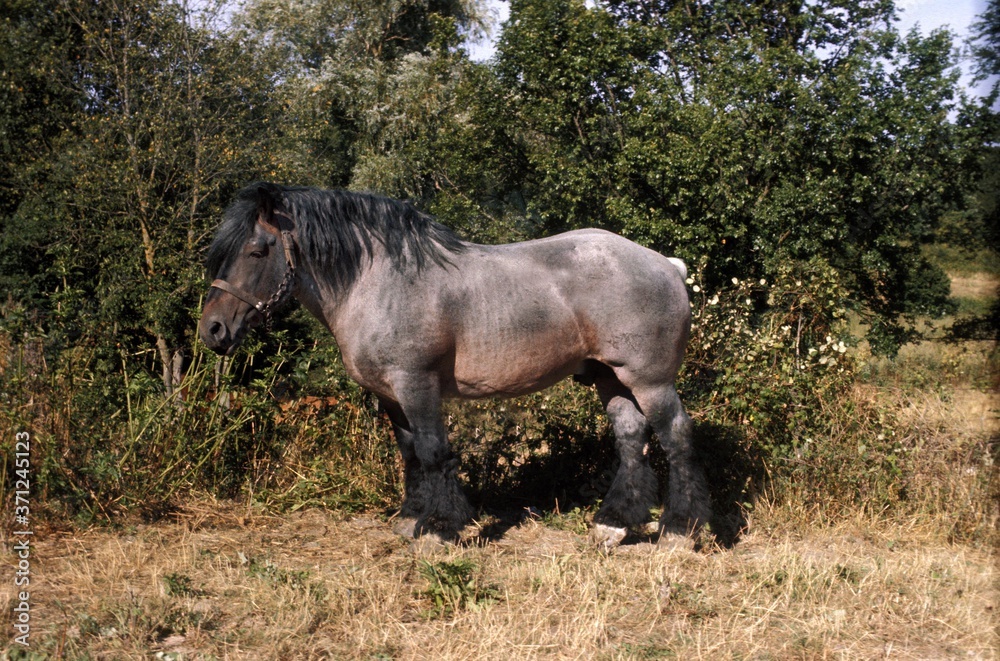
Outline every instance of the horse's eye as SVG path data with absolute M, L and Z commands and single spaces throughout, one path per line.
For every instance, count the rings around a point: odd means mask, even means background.
M 257 250 L 250 253 L 251 257 L 259 259 L 264 257 L 264 252 L 259 250 Z

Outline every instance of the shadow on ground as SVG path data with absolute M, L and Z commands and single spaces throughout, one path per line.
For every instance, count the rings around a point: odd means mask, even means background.
M 478 536 L 480 542 L 496 541 L 527 518 L 549 519 L 557 524 L 582 527 L 599 505 L 613 479 L 618 466 L 610 430 L 592 433 L 556 423 L 548 428 L 543 437 L 550 440 L 545 451 L 527 452 L 520 462 L 510 461 L 506 449 L 517 443 L 519 439 L 500 437 L 490 443 L 463 453 L 467 491 L 484 524 Z M 697 459 L 704 467 L 711 494 L 713 514 L 707 535 L 701 535 L 701 540 L 728 549 L 737 544 L 747 525 L 745 513 L 748 505 L 752 503 L 764 476 L 762 462 L 752 451 L 738 429 L 703 422 L 694 424 Z M 669 463 L 662 448 L 654 441 L 650 449 L 650 461 L 659 479 L 661 498 L 667 493 Z M 657 534 L 641 534 L 633 532 L 625 540 L 625 544 L 656 541 Z

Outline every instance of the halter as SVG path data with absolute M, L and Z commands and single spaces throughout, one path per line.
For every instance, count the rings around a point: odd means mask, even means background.
M 290 229 L 281 229 L 280 234 L 287 267 L 283 278 L 274 294 L 265 301 L 222 279 L 216 279 L 211 283 L 210 288 L 215 288 L 226 292 L 249 305 L 260 314 L 266 322 L 270 321 L 273 311 L 286 301 L 292 290 L 295 278 L 296 261 L 294 256 L 295 242 Z M 292 222 L 292 216 L 276 210 L 272 212 L 276 216 L 281 216 Z

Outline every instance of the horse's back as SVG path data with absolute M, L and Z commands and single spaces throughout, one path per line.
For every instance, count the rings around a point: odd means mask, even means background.
M 688 318 L 690 311 L 685 285 L 686 267 L 681 260 L 664 256 L 613 233 L 597 229 L 586 229 L 568 232 L 544 239 L 502 246 L 513 264 L 531 263 L 535 270 L 543 271 L 573 309 L 591 314 L 610 315 L 626 324 L 631 320 L 642 325 L 657 324 L 662 316 Z M 608 318 L 608 325 L 615 324 Z

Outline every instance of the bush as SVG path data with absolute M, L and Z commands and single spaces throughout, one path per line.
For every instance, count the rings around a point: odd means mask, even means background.
M 5 405 L 0 413 L 0 445 L 9 450 L 16 431 L 28 431 L 32 438 L 33 493 L 37 511 L 75 519 L 82 523 L 116 520 L 129 513 L 153 519 L 177 506 L 181 496 L 199 490 L 220 497 L 252 496 L 279 510 L 316 503 L 349 510 L 384 505 L 396 495 L 396 464 L 388 441 L 389 429 L 356 385 L 348 385 L 346 376 L 332 382 L 337 397 L 291 397 L 299 379 L 307 378 L 308 364 L 330 356 L 288 341 L 286 328 L 263 341 L 252 336 L 239 354 L 226 360 L 195 347 L 182 382 L 167 396 L 151 362 L 98 345 L 53 351 L 44 358 L 44 338 L 25 337 L 16 343 L 10 335 L 0 335 L 0 358 L 6 361 L 0 374 L 0 389 Z M 0 479 L 11 485 L 14 467 L 11 462 Z M 11 490 L 3 489 L 6 498 L 12 498 Z

